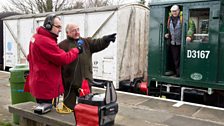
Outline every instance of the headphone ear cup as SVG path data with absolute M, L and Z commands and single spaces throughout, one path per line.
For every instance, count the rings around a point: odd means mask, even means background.
M 45 25 L 45 27 L 47 30 L 51 30 L 52 29 L 52 25 L 48 23 Z
M 46 29 L 50 31 L 51 30 L 52 30 L 54 18 L 57 16 L 55 14 L 51 14 L 47 16 L 45 20 L 43 25 Z

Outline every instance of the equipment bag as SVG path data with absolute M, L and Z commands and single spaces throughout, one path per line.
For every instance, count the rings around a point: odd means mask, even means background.
M 112 82 L 108 82 L 104 84 L 106 87 L 106 89 L 105 94 L 101 94 L 97 93 L 91 94 L 93 93 L 83 96 L 79 97 L 78 99 L 78 103 L 88 104 L 90 105 L 99 106 L 106 105 L 111 103 L 115 103 L 117 100 L 117 96 L 116 91 Z
M 115 117 L 118 111 L 118 104 L 116 103 L 117 99 L 117 95 L 114 87 L 112 83 L 113 82 L 109 82 L 105 84 L 106 86 L 106 90 L 104 94 L 94 93 L 96 94 L 89 94 L 78 98 L 78 103 L 74 108 L 74 114 L 76 121 L 76 125 L 79 126 L 98 126 L 113 125 Z

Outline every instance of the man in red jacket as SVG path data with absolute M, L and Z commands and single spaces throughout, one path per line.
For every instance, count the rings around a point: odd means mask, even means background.
M 41 104 L 43 103 L 47 103 L 51 104 L 52 103 L 52 99 L 57 97 L 64 92 L 63 85 L 62 86 L 61 66 L 70 63 L 76 59 L 77 59 L 78 55 L 78 54 L 82 52 L 82 45 L 76 48 L 71 49 L 70 51 L 66 52 L 58 47 L 57 42 L 57 38 L 60 31 L 61 33 L 61 22 L 60 18 L 54 15 L 50 15 L 48 16 L 47 16 L 42 27 L 37 28 L 37 33 L 33 35 L 33 36 L 30 41 L 28 58 L 30 71 L 29 75 L 30 90 L 31 94 L 36 98 L 37 103 Z

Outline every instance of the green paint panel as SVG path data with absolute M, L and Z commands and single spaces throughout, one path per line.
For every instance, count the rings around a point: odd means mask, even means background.
M 192 80 L 211 81 L 213 81 L 213 83 L 216 79 L 216 75 L 217 75 L 216 71 L 218 70 L 216 68 L 217 64 L 212 60 L 217 60 L 217 53 L 216 49 L 217 50 L 215 46 L 208 43 L 190 43 L 186 45 L 187 47 L 184 54 L 185 54 L 184 58 L 182 74 L 183 79 Z M 192 78 L 193 74 L 199 74 L 203 77 L 201 79 L 199 78 Z
M 160 73 L 161 58 L 162 52 L 161 54 L 162 49 L 161 42 L 162 41 L 161 36 L 163 39 L 162 35 L 162 31 L 164 14 L 164 8 L 158 7 L 151 10 L 150 21 L 150 30 L 149 51 L 150 49 L 148 56 L 149 58 L 147 59 L 150 59 L 148 63 L 149 63 L 149 66 L 153 66 L 154 67 L 149 67 L 149 72 L 150 74 L 159 75 Z

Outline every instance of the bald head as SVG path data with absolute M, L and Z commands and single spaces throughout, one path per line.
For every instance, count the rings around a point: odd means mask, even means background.
M 179 16 L 180 12 L 179 6 L 177 5 L 173 5 L 170 10 L 171 10 L 171 13 L 173 17 L 175 17 Z
M 68 36 L 74 39 L 78 39 L 80 36 L 79 26 L 73 23 L 68 23 L 70 24 L 67 24 L 66 28 L 66 32 L 67 36 Z
M 177 5 L 173 5 L 170 10 L 173 11 L 179 10 L 179 6 Z

